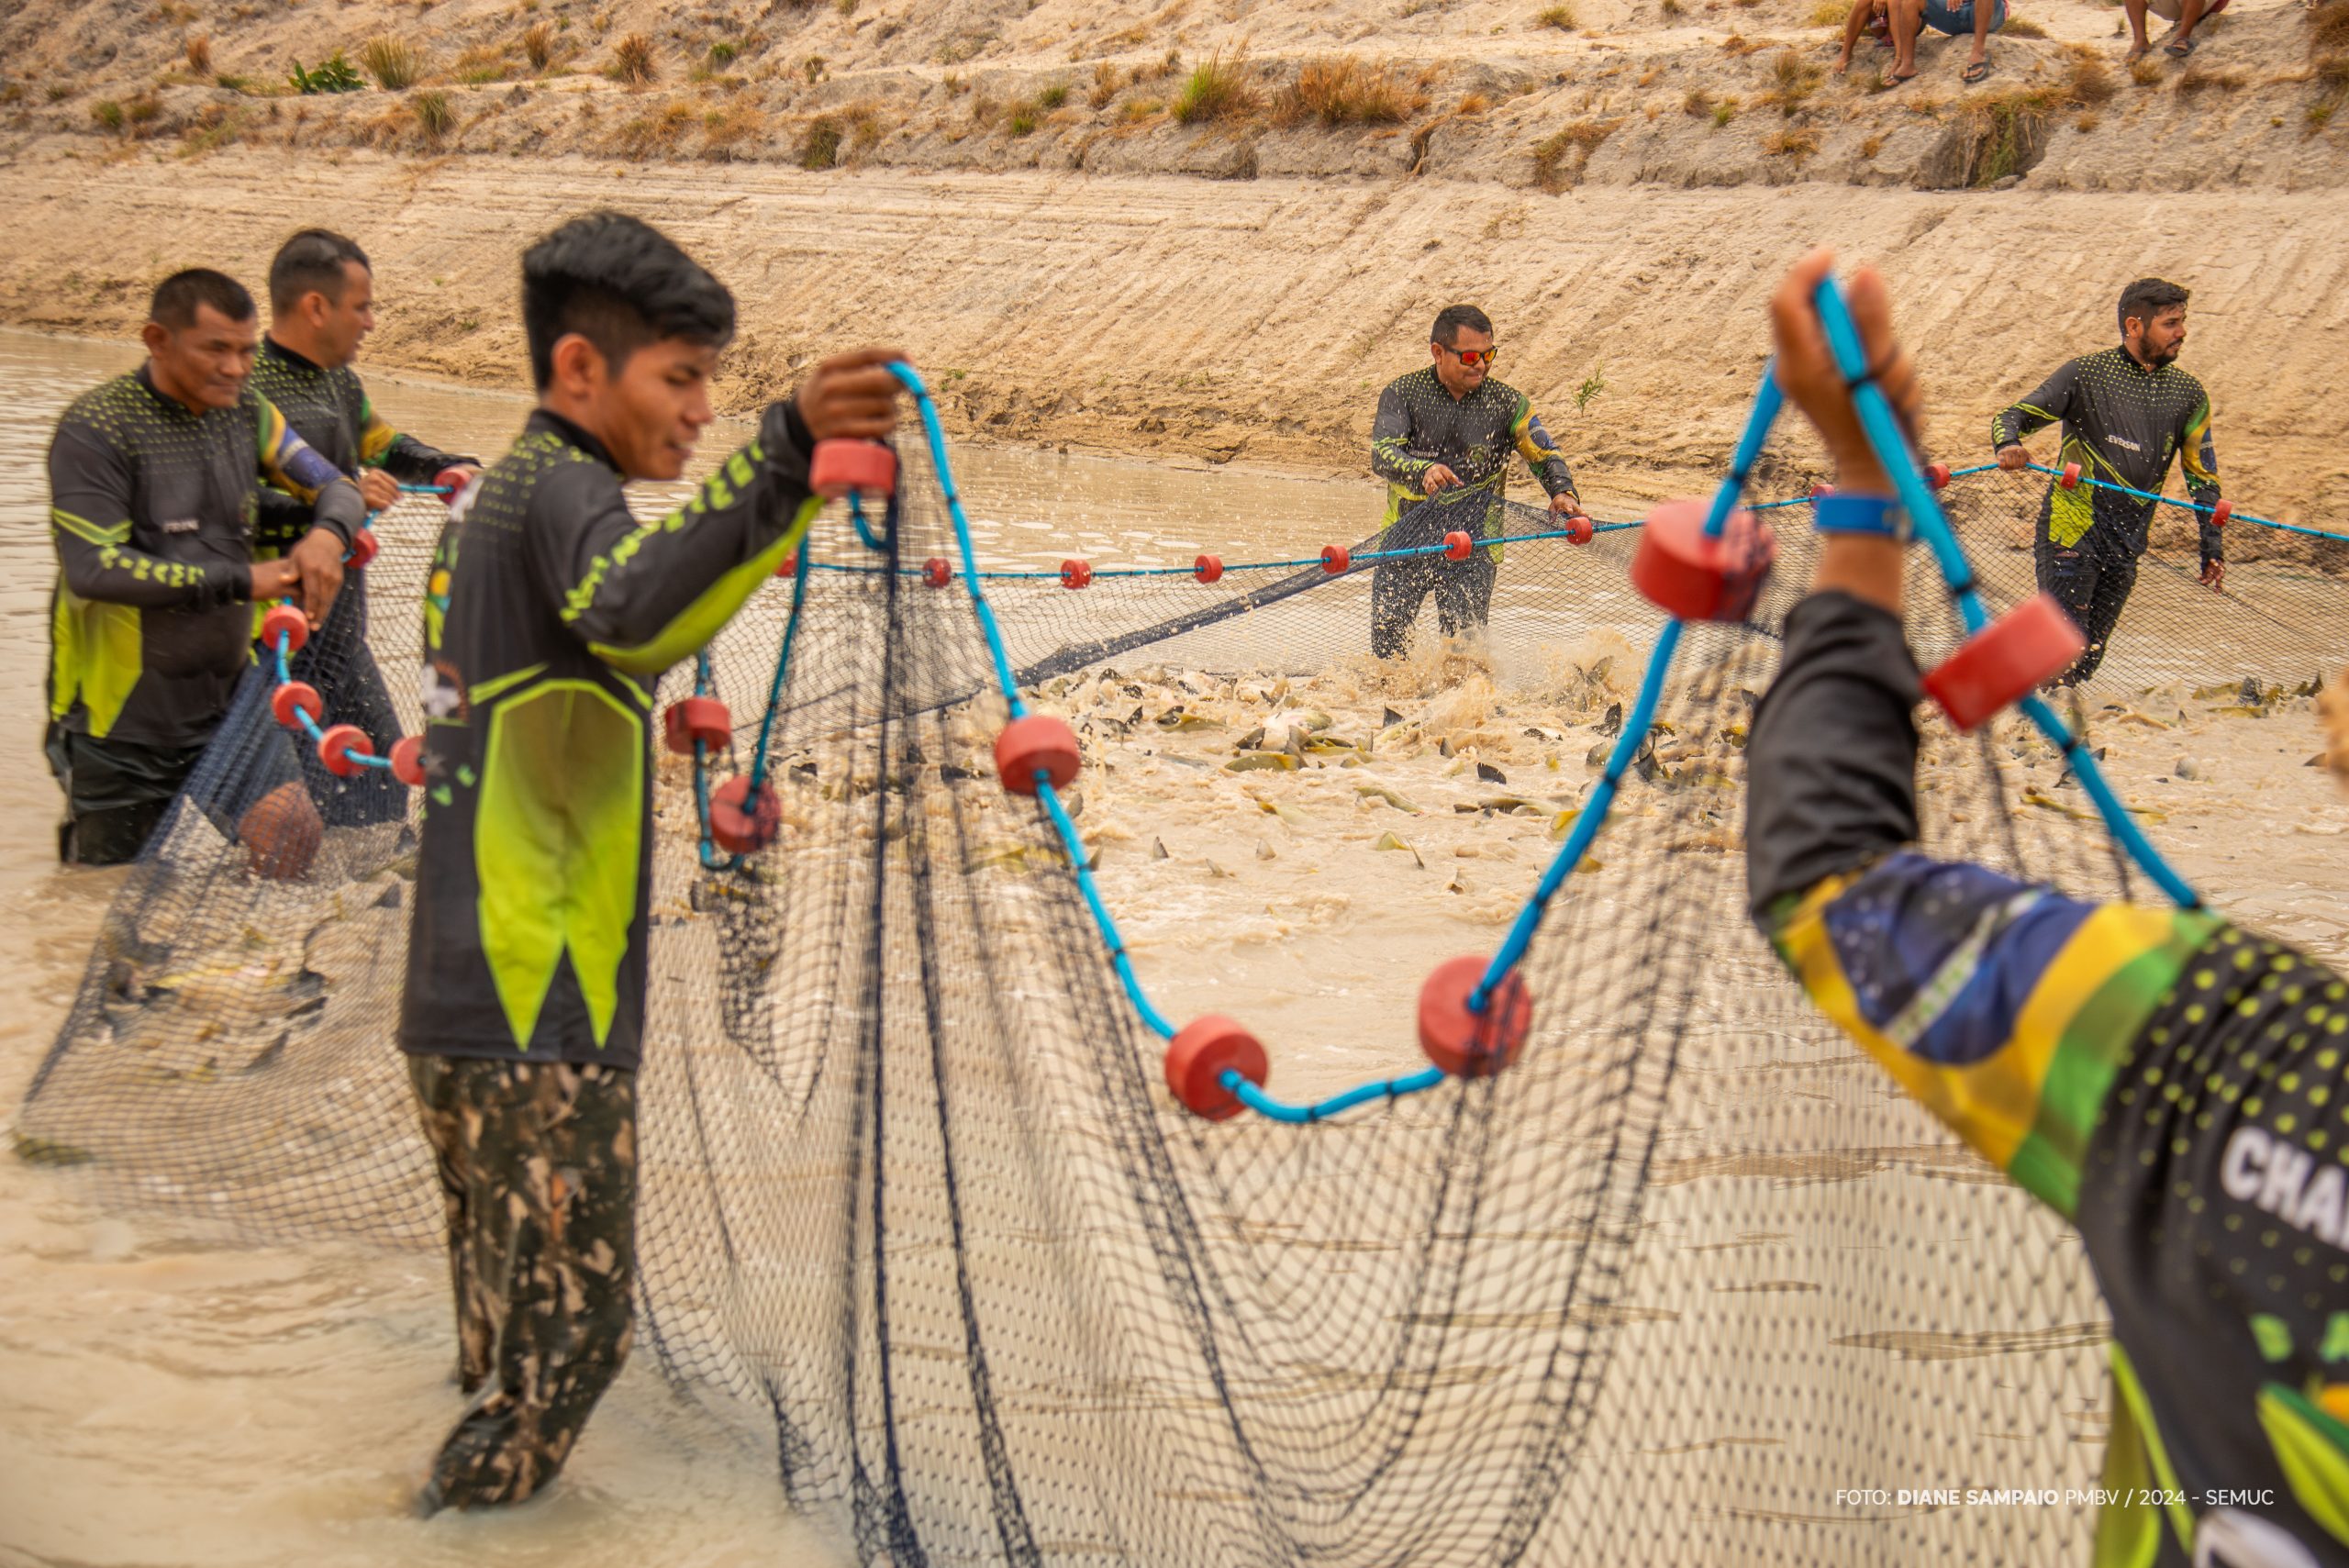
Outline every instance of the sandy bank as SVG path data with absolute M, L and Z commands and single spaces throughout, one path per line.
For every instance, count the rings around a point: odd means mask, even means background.
M 2336 390 L 2349 339 L 2349 211 L 2326 194 L 1932 193 L 1804 183 L 1765 191 L 1585 187 L 1571 197 L 1444 182 L 1207 181 L 1073 174 L 931 174 L 462 158 L 420 164 L 359 151 L 298 161 L 232 150 L 201 164 L 31 154 L 0 167 L 13 232 L 0 261 L 0 320 L 128 338 L 156 275 L 200 261 L 258 281 L 279 238 L 300 222 L 332 221 L 358 232 L 376 258 L 383 312 L 371 362 L 490 384 L 518 385 L 524 356 L 513 296 L 518 247 L 569 213 L 617 204 L 663 225 L 716 264 L 744 301 L 744 334 L 730 360 L 725 396 L 744 407 L 786 385 L 810 355 L 852 338 L 888 337 L 918 356 L 963 432 L 1171 456 L 1356 468 L 1378 385 L 1423 359 L 1424 318 L 1453 296 L 1478 299 L 1499 322 L 1505 378 L 1532 393 L 1592 492 L 1634 498 L 1687 488 L 1722 461 L 1763 361 L 1762 302 L 1784 261 L 1821 239 L 1886 267 L 1933 377 L 1932 446 L 1954 460 L 1978 460 L 1991 412 L 2065 355 L 2104 345 L 2118 283 L 2149 272 L 2181 277 L 2198 290 L 2188 360 L 2217 401 L 2221 466 L 2242 505 L 2291 520 L 2349 515 L 2349 421 Z M 1579 411 L 1575 392 L 1604 379 Z

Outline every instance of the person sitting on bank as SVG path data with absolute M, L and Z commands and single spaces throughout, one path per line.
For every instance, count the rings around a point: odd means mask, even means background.
M 1489 374 L 1496 351 L 1492 322 L 1475 306 L 1454 305 L 1438 314 L 1431 333 L 1431 365 L 1395 379 L 1379 395 L 1371 443 L 1371 469 L 1389 484 L 1380 550 L 1433 546 L 1456 530 L 1480 539 L 1506 533 L 1506 484 L 1511 454 L 1522 459 L 1549 495 L 1549 510 L 1558 518 L 1584 516 L 1570 471 L 1526 395 Z M 1429 593 L 1434 593 L 1440 630 L 1446 639 L 1480 631 L 1486 622 L 1501 546 L 1477 548 L 1464 562 L 1432 554 L 1378 562 L 1372 584 L 1372 647 L 1378 658 L 1400 658 L 1408 649 L 1412 627 Z
M 1966 84 L 1979 83 L 1991 72 L 1987 50 L 1987 36 L 2003 28 L 2008 17 L 2007 0 L 1992 0 L 1987 6 L 1970 0 L 1953 7 L 1933 0 L 1856 0 L 1846 19 L 1842 50 L 1831 70 L 1838 75 L 1847 72 L 1862 32 L 1876 31 L 1896 52 L 1885 84 L 1896 87 L 1919 74 L 1914 52 L 1922 29 L 1928 26 L 1949 37 L 1972 37 L 1972 49 L 1961 77 Z
M 343 557 L 366 516 L 360 490 L 302 439 L 250 383 L 259 324 L 253 300 L 239 283 L 214 270 L 176 272 L 155 289 L 143 333 L 147 362 L 79 397 L 61 417 L 49 454 L 51 534 L 60 562 L 52 614 L 46 752 L 67 798 L 60 858 L 83 864 L 117 864 L 138 856 L 214 734 L 253 658 L 253 601 L 294 594 L 314 625 L 325 622 L 341 586 Z M 305 502 L 315 520 L 282 560 L 253 561 L 257 476 Z M 224 806 L 230 831 L 255 802 L 278 801 L 278 814 L 310 810 L 278 790 L 302 790 L 291 745 L 280 738 L 257 778 L 249 771 L 244 800 Z
M 2123 63 L 2133 63 L 2149 52 L 2152 47 L 2147 36 L 2146 15 L 2149 9 L 2172 24 L 2161 42 L 2165 54 L 2173 59 L 2185 60 L 2199 46 L 2194 31 L 2202 23 L 2224 11 L 2230 0 L 2214 0 L 2206 6 L 2205 0 L 2122 0 L 2132 40 L 2123 58 Z
M 372 513 L 388 512 L 401 501 L 401 484 L 424 484 L 452 469 L 468 476 L 478 469 L 477 459 L 442 451 L 395 428 L 378 414 L 351 362 L 375 322 L 370 259 L 353 240 L 329 230 L 310 228 L 295 233 L 278 250 L 269 273 L 272 322 L 254 365 L 253 384 L 310 446 L 358 485 Z M 400 736 L 400 724 L 368 643 L 364 572 L 353 574 L 341 597 L 332 636 L 307 646 L 295 656 L 290 673 L 317 689 L 330 722 L 355 724 L 366 733 L 375 755 L 387 755 Z M 408 807 L 407 790 L 384 769 L 366 769 L 349 780 L 332 780 L 320 770 L 312 773 L 313 791 L 333 790 L 331 814 L 341 826 L 403 819 Z M 295 496 L 265 485 L 261 494 L 260 555 L 266 557 L 308 529 L 312 509 Z

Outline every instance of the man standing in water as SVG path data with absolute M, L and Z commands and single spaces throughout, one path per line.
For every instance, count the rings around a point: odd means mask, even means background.
M 451 468 L 477 469 L 476 460 L 442 452 L 393 428 L 377 413 L 351 363 L 374 324 L 372 270 L 366 255 L 351 239 L 314 228 L 295 233 L 278 251 L 269 272 L 273 323 L 255 361 L 252 383 L 310 446 L 358 485 L 371 512 L 384 513 L 399 503 L 401 483 L 425 484 Z M 367 643 L 364 573 L 349 584 L 332 639 L 298 653 L 292 673 L 317 687 L 331 721 L 354 723 L 366 732 L 377 755 L 387 755 L 399 735 L 398 721 Z M 384 770 L 372 769 L 339 784 L 341 823 L 396 820 L 406 814 L 406 790 Z M 262 490 L 259 554 L 273 553 L 273 541 L 296 537 L 308 526 L 309 506 L 276 490 Z
M 1431 335 L 1431 365 L 1390 382 L 1378 400 L 1371 447 L 1371 468 L 1389 484 L 1381 550 L 1437 545 L 1453 530 L 1481 539 L 1506 532 L 1505 487 L 1510 453 L 1521 456 L 1547 494 L 1555 518 L 1583 516 L 1572 475 L 1526 395 L 1490 376 L 1496 344 L 1490 318 L 1475 306 L 1455 305 L 1437 315 Z M 1435 594 L 1439 628 L 1447 639 L 1480 630 L 1486 623 L 1501 545 L 1481 546 L 1460 562 L 1435 554 L 1380 562 L 1373 574 L 1371 646 L 1379 658 L 1400 658 L 1408 649 L 1412 626 L 1429 592 Z
M 868 350 L 825 361 L 674 514 L 640 525 L 627 506 L 627 481 L 677 479 L 712 416 L 707 385 L 736 322 L 729 291 L 666 238 L 636 218 L 603 212 L 562 225 L 524 255 L 521 306 L 539 403 L 515 445 L 451 506 L 425 591 L 425 808 L 399 1038 L 444 1193 L 466 1410 L 448 1437 L 419 1499 L 419 1511 L 518 1503 L 554 1479 L 630 1344 L 636 1191 L 636 1086 L 646 1007 L 652 806 L 650 718 L 657 677 L 708 641 L 799 542 L 818 505 L 807 484 L 818 440 L 884 438 L 896 425 L 895 351 Z
M 296 593 L 314 626 L 325 620 L 341 586 L 343 555 L 365 517 L 362 495 L 249 384 L 259 322 L 250 295 L 232 278 L 206 268 L 176 272 L 155 289 L 143 335 L 147 362 L 77 399 L 61 419 L 50 454 L 52 536 L 61 568 L 53 595 L 47 753 L 68 800 L 60 858 L 86 864 L 114 864 L 136 858 L 213 737 L 252 657 L 252 601 Z M 312 520 L 284 560 L 253 561 L 256 477 L 300 499 Z M 307 814 L 290 747 L 273 740 L 262 779 L 248 794 Z M 302 838 L 278 816 L 272 836 Z
M 2087 648 L 2060 684 L 2077 684 L 2094 675 L 2134 584 L 2155 504 L 2107 484 L 2161 494 L 2173 455 L 2179 459 L 2191 501 L 2207 508 L 2220 501 L 2208 395 L 2197 379 L 2175 364 L 2186 339 L 2188 290 L 2163 280 L 2144 279 L 2130 284 L 2118 302 L 2121 345 L 2067 361 L 2026 398 L 1998 412 L 1991 428 L 1998 465 L 2019 471 L 2031 463 L 2022 440 L 2049 423 L 2062 421 L 2059 464 L 2079 463 L 2081 477 L 2109 482 L 2067 488 L 2051 483 L 2043 502 L 2033 543 L 2038 585 L 2062 602 L 2087 637 Z M 2199 528 L 2201 582 L 2216 590 L 2223 584 L 2221 530 L 2204 517 Z

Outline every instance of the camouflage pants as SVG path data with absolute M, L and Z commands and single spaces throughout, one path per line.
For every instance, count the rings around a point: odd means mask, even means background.
M 410 1074 L 444 1193 L 460 1348 L 460 1380 L 472 1401 L 440 1451 L 419 1504 L 424 1511 L 519 1502 L 556 1476 L 595 1405 L 620 1370 L 631 1339 L 636 1178 L 634 1072 L 589 1065 L 411 1056 Z

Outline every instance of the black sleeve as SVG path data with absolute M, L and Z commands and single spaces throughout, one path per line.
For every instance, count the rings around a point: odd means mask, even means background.
M 1805 597 L 1788 616 L 1780 673 L 1761 702 L 1747 749 L 1748 798 L 1746 838 L 1750 907 L 1759 920 L 1781 897 L 1804 891 L 1828 876 L 1856 868 L 1918 837 L 1914 774 L 1918 740 L 1911 710 L 1921 695 L 1920 682 L 1897 616 L 1842 592 L 1825 592 Z
M 222 606 L 249 596 L 250 567 L 241 563 L 220 562 L 206 565 L 167 560 L 133 548 L 130 511 L 134 487 L 131 468 L 120 450 L 100 432 L 71 414 L 59 426 L 49 457 L 51 532 L 65 587 L 83 600 L 151 607 Z
M 813 441 L 792 403 L 771 406 L 756 439 L 720 464 L 684 506 L 662 519 L 639 524 L 619 488 L 599 466 L 594 492 L 540 482 L 529 539 L 541 584 L 559 608 L 562 620 L 599 659 L 631 674 L 656 674 L 707 643 L 798 541 L 820 504 L 807 484 Z

